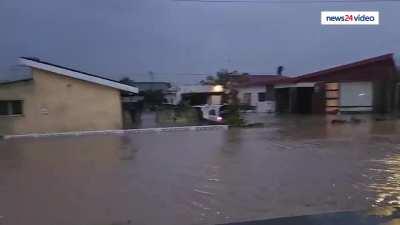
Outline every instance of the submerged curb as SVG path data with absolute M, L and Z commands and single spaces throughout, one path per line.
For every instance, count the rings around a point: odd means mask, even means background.
M 55 133 L 42 133 L 38 134 L 34 133 L 33 134 L 13 135 L 6 135 L 2 136 L 2 139 L 30 138 L 50 137 L 61 136 L 79 136 L 84 135 L 107 134 L 113 134 L 136 133 L 153 133 L 168 132 L 191 131 L 217 130 L 228 130 L 229 126 L 227 125 L 210 125 L 208 126 L 192 126 L 176 127 L 154 128 L 137 129 L 117 130 L 112 130 L 90 131 L 67 132 Z

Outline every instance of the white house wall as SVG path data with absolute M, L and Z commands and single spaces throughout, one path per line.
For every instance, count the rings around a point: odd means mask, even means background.
M 258 100 L 258 93 L 261 92 L 266 92 L 266 87 L 264 86 L 260 86 L 258 87 L 254 87 L 238 88 L 238 96 L 241 103 L 243 103 L 244 95 L 247 93 L 251 93 L 251 97 L 250 104 L 252 106 L 257 106 Z
M 250 87 L 245 87 L 237 88 L 239 101 L 243 104 L 244 96 L 247 93 L 251 93 L 250 105 L 256 107 L 256 111 L 259 112 L 274 112 L 275 110 L 275 102 L 273 101 L 268 101 L 260 102 L 258 99 L 258 93 L 266 93 L 266 86 L 254 86 Z

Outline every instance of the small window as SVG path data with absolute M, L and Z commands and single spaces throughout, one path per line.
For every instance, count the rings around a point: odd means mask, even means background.
M 326 85 L 325 89 L 328 91 L 334 90 L 338 90 L 339 88 L 339 83 L 326 83 Z
M 0 101 L 0 115 L 8 115 L 8 106 L 7 102 L 3 101 Z
M 251 93 L 244 93 L 243 95 L 242 104 L 249 105 L 251 104 Z
M 339 98 L 339 91 L 326 91 L 326 98 Z
M 23 113 L 23 108 L 22 106 L 23 102 L 22 100 L 18 100 L 8 101 L 0 100 L 0 115 L 22 115 Z
M 261 102 L 265 102 L 266 100 L 266 93 L 265 92 L 262 92 L 258 93 L 258 101 Z
M 329 99 L 331 100 L 326 100 L 326 106 L 331 107 L 335 107 L 339 106 L 339 101 L 336 99 Z

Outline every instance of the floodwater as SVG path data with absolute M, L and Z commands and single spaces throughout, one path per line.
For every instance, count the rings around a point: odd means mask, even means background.
M 15 225 L 112 225 L 134 224 L 165 225 L 210 224 L 234 222 L 288 216 L 354 210 L 365 210 L 384 215 L 391 215 L 400 204 L 400 125 L 397 120 L 373 121 L 368 118 L 361 123 L 343 124 L 331 124 L 326 117 L 286 116 L 261 116 L 256 119 L 266 122 L 265 128 L 175 132 L 148 134 L 102 135 L 0 140 L 0 224 Z

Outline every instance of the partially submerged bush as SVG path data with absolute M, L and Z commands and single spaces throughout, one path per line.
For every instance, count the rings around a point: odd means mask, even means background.
M 245 126 L 246 122 L 240 113 L 240 107 L 237 105 L 229 105 L 231 106 L 226 106 L 224 109 L 223 115 L 225 123 L 228 125 L 235 127 L 241 127 Z

